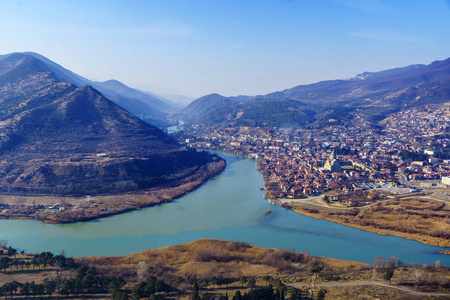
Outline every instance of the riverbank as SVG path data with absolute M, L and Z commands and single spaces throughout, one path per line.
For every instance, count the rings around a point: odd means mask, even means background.
M 296 293 L 306 299 L 314 299 L 320 290 L 326 289 L 326 299 L 422 299 L 428 297 L 447 299 L 450 292 L 450 269 L 432 266 L 410 267 L 400 266 L 400 262 L 394 257 L 380 262 L 373 266 L 357 262 L 313 256 L 306 251 L 301 253 L 291 250 L 257 247 L 246 243 L 215 239 L 201 239 L 193 242 L 135 253 L 123 256 L 74 258 L 70 264 L 61 264 L 56 262 L 71 260 L 48 252 L 37 254 L 40 259 L 32 263 L 34 256 L 30 254 L 19 254 L 4 256 L 9 258 L 6 268 L 0 270 L 0 287 L 6 286 L 12 282 L 17 282 L 17 297 L 29 294 L 26 289 L 22 289 L 23 284 L 30 283 L 42 285 L 54 282 L 55 289 L 48 291 L 49 295 L 64 299 L 70 299 L 69 294 L 89 299 L 109 297 L 107 289 L 93 284 L 91 289 L 88 284 L 97 278 L 121 278 L 120 291 L 129 297 L 137 291 L 136 286 L 150 278 L 154 281 L 159 280 L 173 288 L 162 292 L 165 299 L 190 299 L 194 282 L 202 299 L 230 299 L 238 291 L 242 294 L 272 286 L 276 290 L 284 290 L 288 296 Z M 69 287 L 62 288 L 63 282 L 69 278 L 74 282 L 83 282 L 77 290 L 64 291 Z M 384 275 L 389 271 L 392 275 L 388 282 Z M 88 282 L 89 274 L 94 277 Z M 42 295 L 37 291 L 33 296 Z M 9 251 L 4 247 L 4 254 Z
M 287 199 L 283 200 L 271 200 L 271 203 L 279 205 L 292 210 L 297 213 L 310 217 L 329 221 L 378 234 L 395 236 L 417 241 L 424 244 L 444 248 L 450 247 L 450 239 L 447 237 L 450 232 L 450 225 L 447 223 L 450 206 L 445 203 L 441 203 L 425 198 L 413 196 L 400 199 L 394 198 L 381 201 L 372 205 L 360 207 L 332 207 L 322 200 L 317 199 L 311 200 L 306 199 L 298 200 Z M 440 252 L 446 255 L 450 253 L 447 249 Z M 439 207 L 438 212 L 429 208 Z
M 120 274 L 131 282 L 137 282 L 142 273 L 155 276 L 171 284 L 175 283 L 180 290 L 185 290 L 185 300 L 190 293 L 189 278 L 196 278 L 202 297 L 212 298 L 227 294 L 231 298 L 238 289 L 242 294 L 253 288 L 264 287 L 270 284 L 276 286 L 277 282 L 300 289 L 304 298 L 310 293 L 316 293 L 325 286 L 328 292 L 326 298 L 335 299 L 352 299 L 356 298 L 373 299 L 381 298 L 398 299 L 421 299 L 413 297 L 415 292 L 418 296 L 437 296 L 438 291 L 447 297 L 450 291 L 449 270 L 445 268 L 427 267 L 398 267 L 396 258 L 387 259 L 375 266 L 356 262 L 312 256 L 307 252 L 300 253 L 292 250 L 264 248 L 254 246 L 244 243 L 213 239 L 202 239 L 190 243 L 149 250 L 124 256 L 106 257 L 88 257 L 76 259 L 76 262 L 86 265 L 96 266 L 99 272 L 108 276 Z M 387 269 L 394 270 L 391 284 L 382 279 Z
M 450 214 L 450 202 L 433 198 L 428 194 L 422 197 L 418 194 L 394 195 L 381 199 L 378 201 L 370 200 L 371 204 L 367 206 L 355 207 L 342 206 L 342 207 L 331 206 L 323 201 L 308 201 L 309 198 L 298 200 L 289 199 L 281 200 L 269 199 L 269 202 L 279 205 L 292 210 L 297 213 L 317 219 L 321 219 L 347 226 L 386 236 L 388 235 L 400 237 L 420 242 L 426 245 L 435 246 L 443 248 L 450 248 L 450 221 L 447 219 Z M 255 160 L 255 157 L 247 155 L 244 152 L 233 149 L 226 149 L 218 148 L 214 150 L 227 152 L 240 156 Z M 267 185 L 268 179 L 263 176 L 265 181 L 266 191 L 270 191 Z M 439 252 L 445 254 L 449 254 L 450 250 L 444 250 Z M 261 168 L 257 160 L 257 166 L 258 172 Z
M 87 221 L 119 214 L 172 201 L 196 189 L 209 179 L 222 172 L 226 166 L 226 162 L 222 159 L 217 162 L 212 162 L 200 168 L 195 172 L 187 177 L 172 184 L 154 188 L 113 195 L 90 196 L 76 197 L 50 196 L 22 196 L 0 195 L 0 219 L 32 219 L 54 224 Z

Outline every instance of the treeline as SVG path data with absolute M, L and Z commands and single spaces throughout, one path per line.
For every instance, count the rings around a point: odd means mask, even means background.
M 429 157 L 425 154 L 423 153 L 417 153 L 405 150 L 402 150 L 401 153 L 401 158 L 404 160 L 420 161 L 424 161 Z
M 48 295 L 49 297 L 55 294 L 67 297 L 70 295 L 74 296 L 83 296 L 90 294 L 111 293 L 113 299 L 127 299 L 125 292 L 121 291 L 121 289 L 126 283 L 122 277 L 110 277 L 99 275 L 94 267 L 89 268 L 85 266 L 82 266 L 77 269 L 76 276 L 71 278 L 51 280 L 45 279 L 42 283 L 30 282 L 21 283 L 17 281 L 7 283 L 0 287 L 0 296 L 13 298 L 15 296 L 39 296 Z
M 270 100 L 266 101 L 264 100 L 254 101 L 250 103 L 251 110 L 249 106 L 238 120 L 238 124 L 241 123 L 245 124 L 252 121 L 258 124 L 264 124 L 264 123 L 279 127 L 282 126 L 296 126 L 314 122 L 314 118 L 315 112 L 306 108 L 303 102 L 287 99 L 281 99 L 283 100 L 272 101 Z
M 8 268 L 12 272 L 15 268 L 18 272 L 20 268 L 22 271 L 26 268 L 28 271 L 32 266 L 34 270 L 35 269 L 41 269 L 42 266 L 44 268 L 48 265 L 52 266 L 56 268 L 57 273 L 62 269 L 76 268 L 77 266 L 72 258 L 68 258 L 63 255 L 55 255 L 50 252 L 43 252 L 39 254 L 34 254 L 31 259 L 24 259 L 10 258 L 13 256 L 15 257 L 18 251 L 10 246 L 9 245 L 6 254 L 4 250 L 0 250 L 0 271 L 7 272 Z

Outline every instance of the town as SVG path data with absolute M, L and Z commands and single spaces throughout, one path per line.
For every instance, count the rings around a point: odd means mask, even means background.
M 174 134 L 178 141 L 192 148 L 224 151 L 255 159 L 258 163 L 258 169 L 263 173 L 266 184 L 266 194 L 269 199 L 290 198 L 301 198 L 318 195 L 331 191 L 342 194 L 385 186 L 406 188 L 410 192 L 414 192 L 422 187 L 441 186 L 449 183 L 450 167 L 450 140 L 448 136 L 450 129 L 450 105 L 444 104 L 402 111 L 392 115 L 375 125 L 360 115 L 355 115 L 350 126 L 331 119 L 326 127 L 303 129 L 260 127 L 212 128 L 199 125 L 181 126 L 179 131 Z M 353 205 L 350 200 L 346 205 Z

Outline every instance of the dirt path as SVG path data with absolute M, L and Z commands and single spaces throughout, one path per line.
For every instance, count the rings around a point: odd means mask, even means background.
M 406 293 L 418 296 L 433 296 L 446 297 L 450 297 L 450 293 L 441 293 L 423 292 L 419 292 L 406 287 L 396 285 L 392 285 L 380 282 L 374 281 L 363 281 L 359 282 L 352 282 L 332 283 L 334 282 L 328 283 L 323 283 L 315 284 L 315 286 L 325 287 L 330 286 L 349 286 L 372 285 L 377 285 L 400 290 Z M 292 284 L 294 285 L 289 285 L 296 288 L 300 288 L 304 286 L 308 286 L 308 284 Z

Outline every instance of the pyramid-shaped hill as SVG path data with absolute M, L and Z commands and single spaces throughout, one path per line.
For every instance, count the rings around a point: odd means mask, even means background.
M 95 194 L 111 194 L 152 187 L 175 182 L 199 172 L 207 172 L 211 165 L 224 163 L 218 157 L 202 152 L 181 148 L 162 131 L 128 113 L 90 86 L 78 87 L 72 84 L 59 81 L 55 74 L 46 70 L 38 61 L 26 57 L 9 63 L 2 68 L 0 61 L 0 193 L 29 195 L 44 194 L 72 195 Z

